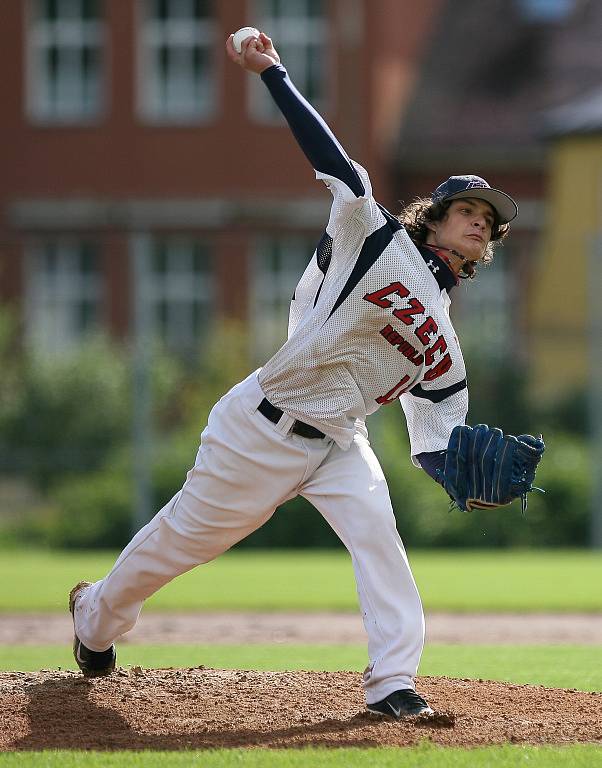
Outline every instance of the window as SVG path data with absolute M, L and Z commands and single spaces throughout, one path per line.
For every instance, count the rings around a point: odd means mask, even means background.
M 95 243 L 82 241 L 60 240 L 37 244 L 31 247 L 27 256 L 27 284 L 26 303 L 27 329 L 29 338 L 36 347 L 51 352 L 66 348 L 79 341 L 86 335 L 100 329 L 104 286 L 101 270 L 99 249 Z
M 516 314 L 513 310 L 517 305 L 515 293 L 516 289 L 509 245 L 504 245 L 496 254 L 494 262 L 490 266 L 481 268 L 475 281 L 463 280 L 452 292 L 452 314 L 463 351 L 478 357 L 501 360 L 513 354 L 513 341 L 516 330 Z
M 324 112 L 326 104 L 328 73 L 326 57 L 328 41 L 328 22 L 326 16 L 326 2 L 322 0 L 252 0 L 250 6 L 254 14 L 248 23 L 267 31 L 274 43 L 295 84 L 316 109 Z M 260 79 L 256 78 L 251 81 L 250 106 L 251 113 L 256 120 L 264 122 L 274 122 L 282 119 L 280 113 Z
M 564 21 L 574 10 L 575 0 L 519 0 L 519 6 L 524 16 L 529 20 L 535 22 L 559 22 Z
M 100 17 L 101 5 L 100 0 L 31 0 L 31 15 L 28 30 L 28 111 L 34 119 L 55 122 L 79 122 L 92 120 L 98 116 L 102 107 L 104 24 Z
M 318 237 L 292 236 L 266 236 L 257 240 L 252 267 L 252 292 L 251 311 L 255 352 L 258 361 L 263 361 L 272 356 L 287 338 L 289 307 L 293 293 L 315 249 Z
M 166 122 L 189 122 L 210 116 L 213 112 L 214 92 L 213 51 L 217 40 L 215 23 L 212 14 L 212 3 L 208 0 L 140 0 L 141 7 L 139 60 L 140 106 L 143 117 L 151 121 Z
M 146 284 L 143 297 L 149 302 L 154 331 L 170 348 L 184 350 L 198 348 L 209 328 L 212 318 L 214 286 L 210 250 L 207 244 L 195 239 L 176 237 L 156 237 L 148 239 Z

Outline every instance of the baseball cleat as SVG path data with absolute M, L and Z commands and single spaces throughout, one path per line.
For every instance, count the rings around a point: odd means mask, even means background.
M 101 652 L 96 652 L 89 649 L 80 641 L 74 629 L 73 654 L 76 662 L 85 677 L 97 677 L 109 675 L 115 669 L 116 655 L 115 646 L 113 645 L 105 651 Z M 91 582 L 83 581 L 77 584 L 70 592 L 69 597 L 69 610 L 74 620 L 74 615 L 75 605 L 77 597 L 82 590 L 91 585 Z
M 404 717 L 427 714 L 428 716 L 434 712 L 424 699 L 414 689 L 401 689 L 390 694 L 381 701 L 367 705 L 368 711 L 380 714 L 387 715 L 397 719 Z

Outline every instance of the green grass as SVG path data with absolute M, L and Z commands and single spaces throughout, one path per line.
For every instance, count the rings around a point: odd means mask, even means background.
M 575 688 L 590 691 L 602 691 L 602 646 L 518 646 L 426 645 L 419 674 L 462 678 L 506 680 L 521 684 L 539 684 L 551 687 Z M 212 645 L 123 645 L 118 650 L 119 665 L 151 668 L 204 666 L 218 668 L 268 670 L 302 669 L 329 670 L 362 670 L 366 664 L 366 649 L 360 645 L 327 646 L 267 645 L 220 646 Z M 69 647 L 54 646 L 0 646 L 0 670 L 32 671 L 42 669 L 76 669 Z
M 82 766 L 97 768 L 231 768 L 242 765 L 246 768 L 312 768 L 317 765 L 326 768 L 348 768 L 352 766 L 360 768 L 451 768 L 530 768 L 595 768 L 602 765 L 602 748 L 595 745 L 575 745 L 568 747 L 505 746 L 469 749 L 445 748 L 425 743 L 417 747 L 407 748 L 346 748 L 336 749 L 312 748 L 292 750 L 243 749 L 199 751 L 167 752 L 132 751 L 112 753 L 67 750 L 25 753 L 0 754 L 0 766 L 11 768 L 16 766 L 38 768 L 78 768 Z
M 410 552 L 410 559 L 427 610 L 468 611 L 575 611 L 598 612 L 602 609 L 602 554 L 589 551 L 422 551 Z M 180 610 L 263 610 L 274 611 L 297 610 L 357 610 L 357 598 L 350 560 L 344 551 L 240 551 L 230 553 L 175 580 L 148 601 L 146 609 L 159 611 Z M 0 583 L 11 586 L 0 593 L 0 612 L 45 611 L 65 611 L 67 591 L 81 578 L 94 580 L 103 576 L 112 566 L 116 553 L 86 553 L 8 550 L 0 552 Z

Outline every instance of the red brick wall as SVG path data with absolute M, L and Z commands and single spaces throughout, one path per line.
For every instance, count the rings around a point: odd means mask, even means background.
M 209 122 L 179 127 L 145 125 L 136 114 L 135 0 L 104 0 L 108 25 L 106 111 L 96 123 L 86 126 L 34 125 L 25 114 L 25 50 L 26 0 L 4 2 L 0 30 L 0 69 L 3 73 L 3 120 L 0 129 L 0 236 L 1 294 L 4 298 L 20 294 L 24 233 L 14 231 L 6 218 L 7 205 L 16 200 L 77 197 L 98 199 L 204 197 L 231 199 L 316 197 L 328 201 L 328 193 L 315 182 L 314 175 L 286 127 L 255 124 L 248 115 L 246 90 L 251 77 L 226 60 L 221 41 L 215 48 L 217 114 Z M 390 161 L 388 144 L 412 81 L 414 68 L 440 0 L 426 0 L 419 4 L 385 0 L 379 2 L 331 0 L 332 40 L 328 121 L 350 153 L 369 169 L 378 198 L 388 204 L 396 197 L 390 190 L 387 166 Z M 246 313 L 246 253 L 249 246 L 249 225 L 242 225 L 238 231 L 212 233 L 221 283 L 219 304 L 242 316 Z M 127 326 L 127 233 L 105 232 L 101 233 L 110 288 L 108 327 L 121 334 Z M 246 16 L 246 0 L 215 1 L 220 40 L 239 27 L 253 21 Z M 360 17 L 348 17 L 356 6 Z M 234 287 L 230 275 L 240 276 Z

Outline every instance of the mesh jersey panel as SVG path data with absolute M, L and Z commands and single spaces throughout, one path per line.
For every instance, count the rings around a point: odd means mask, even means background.
M 331 236 L 325 231 L 318 244 L 316 251 L 316 256 L 317 264 L 321 272 L 325 275 L 329 267 L 332 255 L 332 247 L 333 241 Z
M 351 444 L 356 422 L 379 408 L 387 394 L 392 403 L 403 391 L 420 382 L 424 389 L 447 387 L 465 378 L 464 361 L 447 311 L 448 299 L 405 231 L 386 218 L 374 199 L 366 170 L 354 163 L 366 187 L 366 195 L 357 199 L 341 181 L 317 172 L 316 176 L 324 180 L 334 197 L 326 233 L 332 237 L 332 256 L 325 276 L 319 267 L 315 252 L 297 287 L 291 308 L 288 340 L 259 372 L 259 382 L 269 401 L 292 416 L 320 428 L 345 449 Z M 404 406 L 412 443 L 412 454 L 443 449 L 454 426 L 465 421 L 468 394 L 464 390 L 438 403 L 404 395 Z M 432 381 L 428 378 L 447 354 L 450 367 Z M 424 353 L 440 335 L 444 338 L 430 360 Z M 430 336 L 424 327 L 430 317 Z M 422 340 L 415 332 L 422 327 Z M 391 285 L 399 288 L 387 292 Z

